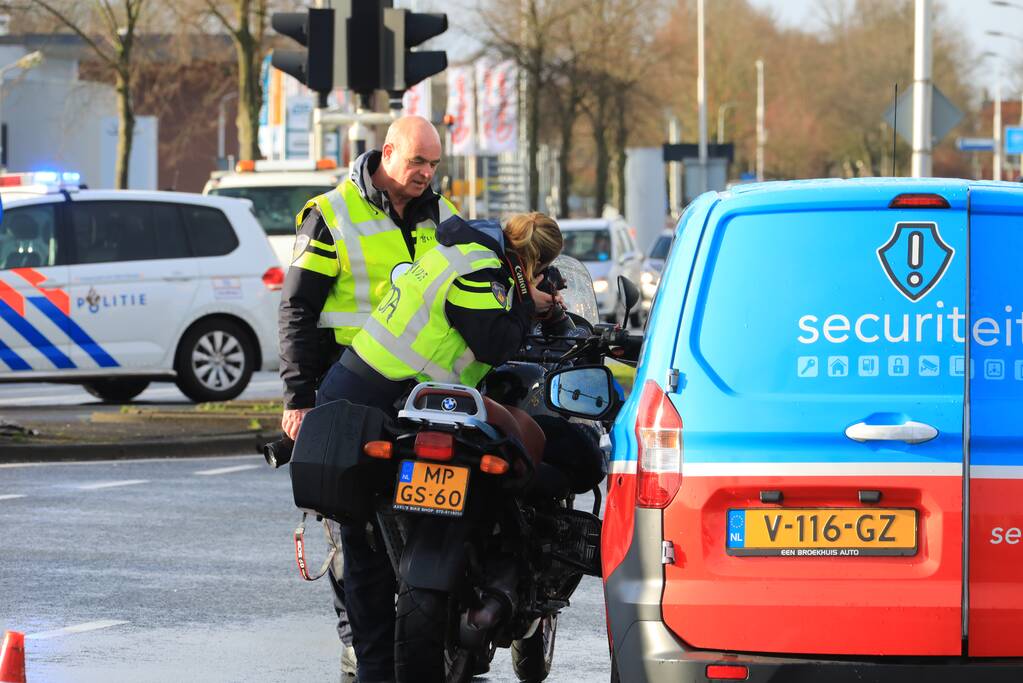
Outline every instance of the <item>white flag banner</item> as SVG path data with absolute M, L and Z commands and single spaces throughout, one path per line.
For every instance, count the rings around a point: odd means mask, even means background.
M 473 75 L 473 67 L 450 67 L 447 71 L 448 85 L 448 92 L 447 113 L 453 117 L 453 122 L 450 128 L 451 136 L 451 154 L 465 156 L 475 154 L 475 94 L 472 81 Z
M 430 79 L 427 79 L 415 85 L 403 93 L 403 115 L 409 115 L 422 116 L 428 120 L 432 120 L 432 97 L 431 92 Z
M 495 155 L 516 150 L 518 142 L 518 121 L 517 72 L 514 62 L 509 60 L 494 64 L 486 60 L 480 60 L 476 65 L 477 85 L 480 111 L 479 122 L 479 145 L 481 154 Z

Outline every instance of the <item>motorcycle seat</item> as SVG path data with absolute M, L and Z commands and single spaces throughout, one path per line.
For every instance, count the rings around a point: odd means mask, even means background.
M 486 422 L 501 431 L 504 435 L 515 438 L 522 444 L 535 466 L 541 462 L 546 444 L 545 434 L 533 418 L 527 412 L 515 407 L 502 405 L 484 395 L 483 399 L 487 414 Z

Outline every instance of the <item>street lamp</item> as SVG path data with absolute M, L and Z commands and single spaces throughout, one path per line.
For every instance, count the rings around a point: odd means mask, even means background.
M 14 62 L 10 64 L 0 68 L 0 112 L 2 112 L 2 102 L 4 81 L 8 72 L 15 69 L 28 70 L 37 66 L 43 61 L 43 53 L 37 50 L 26 54 Z M 4 140 L 2 135 L 0 135 L 0 168 L 6 171 L 6 150 L 4 146 Z M 2 113 L 0 113 L 0 125 L 2 125 Z
M 724 142 L 724 112 L 731 108 L 734 108 L 735 104 L 734 102 L 726 102 L 718 106 L 717 125 L 717 144 L 720 145 Z

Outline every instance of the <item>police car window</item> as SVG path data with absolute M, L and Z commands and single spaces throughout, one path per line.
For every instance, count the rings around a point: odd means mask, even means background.
M 234 250 L 239 244 L 233 229 L 226 217 L 220 210 L 194 205 L 182 205 L 181 209 L 184 215 L 188 238 L 195 256 L 205 257 L 225 255 Z
M 58 247 L 56 236 L 54 204 L 46 204 L 4 210 L 0 230 L 0 269 L 26 268 L 52 266 L 58 263 Z
M 168 259 L 189 257 L 191 253 L 180 213 L 179 206 L 172 204 L 153 204 L 153 217 L 156 228 L 157 246 L 159 257 Z
M 168 219 L 166 210 L 162 206 L 144 202 L 125 202 L 84 201 L 71 203 L 72 224 L 76 251 L 75 262 L 81 264 L 187 257 L 187 243 L 180 229 L 174 230 L 175 221 Z M 162 207 L 159 211 L 155 211 L 156 206 Z

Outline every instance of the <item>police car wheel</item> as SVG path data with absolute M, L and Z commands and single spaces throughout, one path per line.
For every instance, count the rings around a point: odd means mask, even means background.
M 230 400 L 239 395 L 249 383 L 255 365 L 255 350 L 246 331 L 239 325 L 229 320 L 213 319 L 199 322 L 184 335 L 179 346 L 175 367 L 177 374 L 177 386 L 189 398 L 197 402 Z
M 129 402 L 145 390 L 150 382 L 144 379 L 123 378 L 125 379 L 106 379 L 98 380 L 84 384 L 83 388 L 90 394 L 107 403 L 125 403 Z

